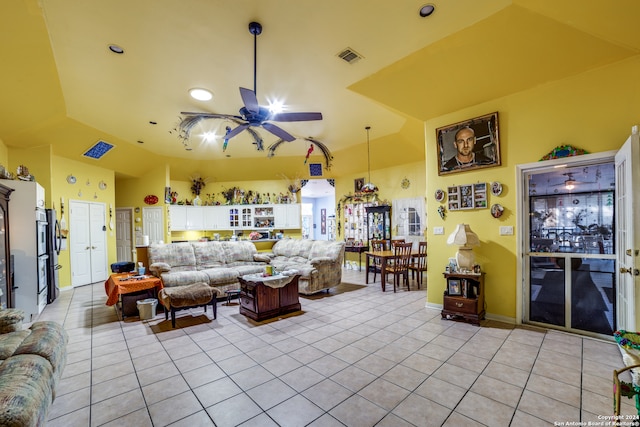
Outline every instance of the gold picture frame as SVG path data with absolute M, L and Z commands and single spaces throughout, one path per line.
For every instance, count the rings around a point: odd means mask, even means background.
M 436 129 L 438 174 L 443 175 L 497 166 L 501 165 L 498 126 L 498 112 L 485 115 L 459 122 Z

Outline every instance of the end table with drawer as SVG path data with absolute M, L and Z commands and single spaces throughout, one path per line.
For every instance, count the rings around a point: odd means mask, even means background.
M 443 298 L 443 309 L 441 313 L 442 318 L 457 320 L 462 320 L 479 325 L 485 315 L 484 296 L 484 279 L 485 273 L 460 272 L 456 273 L 443 273 L 447 283 Z

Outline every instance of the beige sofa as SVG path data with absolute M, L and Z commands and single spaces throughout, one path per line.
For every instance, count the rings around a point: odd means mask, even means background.
M 239 289 L 238 277 L 243 275 L 263 272 L 270 259 L 257 251 L 255 245 L 249 241 L 240 241 L 236 242 L 226 241 L 210 241 L 208 242 L 187 242 L 163 244 L 153 244 L 148 247 L 149 270 L 154 275 L 162 279 L 164 287 L 183 286 L 203 282 L 208 284 L 217 290 L 219 296 L 223 296 L 226 289 Z
M 293 239 L 285 239 L 275 242 L 271 252 L 259 253 L 251 241 L 229 242 L 231 241 L 190 242 L 150 245 L 148 249 L 149 271 L 154 275 L 162 279 L 165 287 L 182 286 L 203 282 L 208 284 L 217 290 L 219 296 L 223 296 L 225 291 L 231 289 L 239 289 L 238 276 L 263 272 L 266 265 L 270 264 L 280 271 L 294 269 L 299 271 L 299 293 L 309 295 L 339 285 L 342 277 L 342 263 L 344 256 L 345 242 L 320 241 Z
M 276 242 L 269 253 L 270 263 L 277 271 L 290 270 L 294 269 L 299 271 L 299 293 L 306 295 L 313 294 L 340 284 L 342 277 L 342 266 L 345 250 L 345 242 L 317 240 L 285 239 Z
M 55 389 L 65 367 L 67 355 L 66 347 L 68 339 L 67 333 L 60 324 L 49 321 L 34 322 L 28 329 L 22 329 L 23 311 L 15 309 L 0 310 L 0 426 L 41 426 L 46 423 L 48 410 L 55 397 Z

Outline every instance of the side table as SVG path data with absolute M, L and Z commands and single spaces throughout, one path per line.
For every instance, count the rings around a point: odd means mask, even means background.
M 240 293 L 240 313 L 254 320 L 259 321 L 275 317 L 279 315 L 301 310 L 301 305 L 299 301 L 298 288 L 298 280 L 300 276 L 299 274 L 292 276 L 276 276 L 262 277 L 259 275 L 247 275 L 238 278 L 241 286 Z
M 106 304 L 108 306 L 116 305 L 118 302 L 122 313 L 122 318 L 129 316 L 133 316 L 137 315 L 137 308 L 130 309 L 126 309 L 127 304 L 127 295 L 131 296 L 142 291 L 151 291 L 154 297 L 157 297 L 157 292 L 163 288 L 162 280 L 153 276 L 144 276 L 142 279 L 137 276 L 132 276 L 128 273 L 117 273 L 110 276 L 105 283 L 105 291 L 108 297 Z
M 361 271 L 362 263 L 361 264 L 361 259 L 362 253 L 370 251 L 368 246 L 345 246 L 345 252 L 358 253 L 359 262 L 358 264 L 359 268 L 358 271 Z M 344 260 L 344 264 L 346 267 L 346 254 L 345 255 Z

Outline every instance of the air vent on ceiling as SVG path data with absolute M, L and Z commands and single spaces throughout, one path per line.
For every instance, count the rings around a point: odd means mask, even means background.
M 321 176 L 323 175 L 322 164 L 320 163 L 313 163 L 309 164 L 309 175 L 312 176 Z
M 345 61 L 350 64 L 352 64 L 363 58 L 364 57 L 352 49 L 348 47 L 336 55 Z
M 87 157 L 95 159 L 99 159 L 103 156 L 115 146 L 105 141 L 100 140 L 87 150 L 83 155 Z

